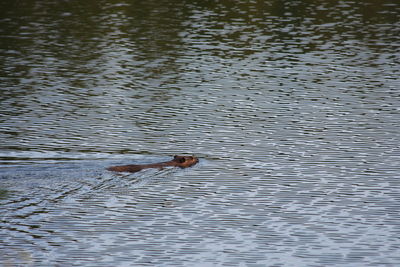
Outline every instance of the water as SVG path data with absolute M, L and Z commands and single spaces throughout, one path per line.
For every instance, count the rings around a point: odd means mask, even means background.
M 400 265 L 400 212 L 400 140 L 399 23 L 400 5 L 395 1 L 369 1 L 218 1 L 214 2 L 194 1 L 5 1 L 1 1 L 0 94 L 0 261 L 3 266 L 395 266 Z M 193 154 L 201 159 L 197 166 L 183 170 L 178 169 L 150 170 L 130 175 L 115 175 L 106 171 L 106 167 L 117 164 L 146 163 L 169 160 L 174 154 Z

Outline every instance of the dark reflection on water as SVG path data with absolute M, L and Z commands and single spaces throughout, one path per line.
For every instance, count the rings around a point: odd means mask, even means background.
M 399 203 L 400 199 L 399 58 L 399 23 L 400 5 L 395 1 L 277 1 L 1 1 L 0 6 L 0 106 L 0 230 L 1 263 L 6 266 L 94 265 L 99 266 L 333 266 L 398 266 L 400 244 Z M 200 165 L 189 169 L 152 170 L 131 175 L 115 175 L 103 170 L 108 166 L 132 162 L 143 163 L 162 161 L 181 153 L 194 154 L 201 158 Z

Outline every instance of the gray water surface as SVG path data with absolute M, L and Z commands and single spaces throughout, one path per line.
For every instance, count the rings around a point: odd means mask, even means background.
M 0 3 L 0 255 L 0 265 L 8 266 L 400 266 L 400 63 L 400 4 L 396 1 L 141 1 L 6 1 Z M 186 169 L 147 170 L 138 173 L 117 175 L 105 170 L 108 166 L 133 163 L 148 163 L 168 160 L 175 154 L 195 155 L 201 159 L 199 165 Z

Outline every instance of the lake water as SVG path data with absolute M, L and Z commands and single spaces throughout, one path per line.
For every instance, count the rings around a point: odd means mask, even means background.
M 25 1 L 3 0 L 0 4 L 0 206 L 0 266 L 345 266 L 400 266 L 400 5 L 398 1 L 278 1 L 153 1 Z M 187 169 L 148 170 L 133 174 L 116 175 L 105 170 L 107 166 L 134 163 L 148 163 L 168 160 L 175 154 L 194 155 L 200 158 L 200 164 Z

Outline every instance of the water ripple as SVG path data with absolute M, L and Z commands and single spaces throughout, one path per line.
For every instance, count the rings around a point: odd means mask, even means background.
M 399 4 L 389 1 L 257 1 L 214 2 L 148 1 L 112 3 L 106 0 L 75 5 L 59 1 L 12 3 L 6 0 L 0 3 L 4 15 L 1 19 L 0 70 L 1 91 L 0 98 L 0 243 L 4 265 L 43 266 L 59 265 L 100 266 L 209 266 L 355 266 L 398 266 L 400 179 L 399 78 Z M 182 153 L 197 155 L 201 163 L 190 169 L 149 170 L 129 175 L 118 175 L 105 171 L 106 167 L 119 164 L 158 162 Z

